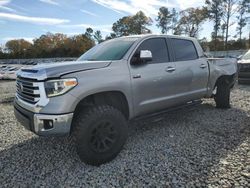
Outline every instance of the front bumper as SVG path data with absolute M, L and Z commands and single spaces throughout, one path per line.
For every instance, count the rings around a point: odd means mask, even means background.
M 250 82 L 250 64 L 248 63 L 239 63 L 238 65 L 239 69 L 238 76 L 238 82 L 244 84 L 244 83 L 249 84 Z
M 20 106 L 15 102 L 14 103 L 14 112 L 17 119 L 25 128 L 31 131 L 40 136 L 51 136 L 49 135 L 60 136 L 67 135 L 70 133 L 70 129 L 73 116 L 73 113 L 61 114 L 54 115 L 48 114 L 40 114 L 34 113 L 25 109 Z
M 250 84 L 250 71 L 248 72 L 239 72 L 238 77 L 238 81 L 239 83 L 243 83 Z

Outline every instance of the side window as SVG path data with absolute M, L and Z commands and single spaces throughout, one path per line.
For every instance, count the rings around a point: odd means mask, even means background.
M 198 57 L 195 46 L 194 45 L 192 41 L 183 39 L 171 39 L 171 42 L 173 46 L 173 48 L 175 55 L 176 61 L 184 61 L 197 59 Z
M 140 45 L 137 49 L 135 53 L 133 58 L 139 58 L 140 51 L 143 50 L 150 50 L 152 53 L 152 61 L 148 63 L 160 63 L 169 62 L 169 58 L 167 46 L 166 41 L 164 38 L 153 38 L 155 39 L 150 39 L 146 40 L 140 44 Z

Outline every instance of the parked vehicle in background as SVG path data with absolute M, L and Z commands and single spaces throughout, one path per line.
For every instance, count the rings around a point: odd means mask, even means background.
M 128 130 L 127 121 L 142 116 L 192 104 L 196 104 L 204 97 L 214 97 L 217 108 L 230 108 L 230 91 L 235 82 L 237 74 L 237 64 L 235 59 L 206 59 L 201 47 L 195 38 L 161 35 L 138 35 L 118 38 L 101 43 L 91 49 L 81 56 L 77 61 L 42 65 L 22 69 L 17 75 L 17 91 L 14 103 L 16 118 L 28 129 L 41 136 L 62 135 L 71 135 L 75 142 L 80 159 L 87 164 L 98 165 L 109 161 L 116 157 L 122 148 L 127 138 Z
M 3 73 L 8 70 L 12 68 L 12 66 L 2 66 L 0 70 L 1 73 Z
M 0 67 L 0 71 L 7 66 L 5 65 L 1 65 Z
M 16 75 L 17 71 L 22 67 L 11 67 L 11 68 L 5 71 L 4 71 L 2 79 L 16 80 L 14 79 L 16 79 Z
M 0 68 L 0 81 L 2 79 L 3 75 L 2 69 L 6 68 L 6 66 L 5 65 L 1 65 Z
M 19 66 L 1 66 L 0 69 L 0 79 L 16 80 L 14 79 L 16 79 L 16 75 L 17 71 L 22 67 L 18 65 Z
M 250 82 L 250 50 L 239 59 L 241 60 L 238 60 L 239 73 L 238 74 L 238 83 L 241 84 L 249 84 Z

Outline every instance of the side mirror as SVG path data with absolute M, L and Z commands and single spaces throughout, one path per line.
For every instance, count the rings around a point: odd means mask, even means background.
M 241 59 L 243 55 L 241 55 L 237 57 L 237 60 L 241 60 Z
M 143 62 L 152 61 L 152 52 L 149 50 L 141 50 L 140 53 L 140 58 Z

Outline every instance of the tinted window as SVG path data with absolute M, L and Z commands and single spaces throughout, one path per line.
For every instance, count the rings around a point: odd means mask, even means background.
M 250 49 L 243 57 L 242 55 L 242 59 L 245 60 L 249 60 L 250 58 Z
M 138 58 L 141 50 L 150 50 L 152 53 L 152 57 L 153 57 L 151 62 L 148 63 L 160 63 L 167 62 L 169 61 L 169 57 L 167 47 L 166 42 L 164 38 L 156 38 L 154 39 L 149 39 L 143 42 L 138 48 L 134 56 L 137 58 Z
M 197 54 L 196 49 L 192 41 L 188 40 L 178 39 L 171 39 L 173 47 L 175 54 L 176 61 L 180 61 L 193 60 L 198 58 Z
M 118 60 L 122 59 L 125 54 L 132 45 L 138 38 L 132 37 L 130 38 L 123 38 L 111 40 L 101 43 L 92 48 L 82 55 L 78 60 L 79 61 L 97 61 L 114 60 Z

